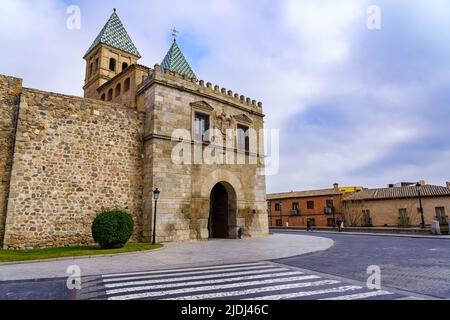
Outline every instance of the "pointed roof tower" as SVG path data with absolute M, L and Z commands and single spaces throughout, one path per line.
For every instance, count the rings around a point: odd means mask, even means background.
M 141 58 L 141 56 L 128 34 L 116 12 L 115 8 L 112 15 L 95 40 L 85 55 L 85 58 L 98 44 L 104 44 L 123 51 Z
M 185 75 L 191 78 L 197 79 L 197 78 L 183 54 L 177 43 L 175 38 L 171 47 L 166 56 L 161 64 L 161 71 L 169 70 L 178 73 L 178 74 Z

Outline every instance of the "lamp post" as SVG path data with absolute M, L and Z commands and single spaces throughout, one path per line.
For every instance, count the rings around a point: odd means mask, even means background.
M 283 226 L 283 222 L 282 207 L 282 203 L 280 200 L 279 204 L 280 210 L 280 218 L 281 224 L 280 228 L 281 227 Z
M 426 228 L 425 223 L 424 216 L 424 212 L 422 202 L 422 192 L 421 194 L 422 189 L 422 185 L 419 183 L 416 184 L 416 189 L 418 194 L 420 206 L 421 220 L 421 226 L 424 230 Z
M 159 199 L 160 193 L 160 191 L 157 187 L 153 192 L 155 204 L 154 213 L 153 226 L 153 230 L 152 245 L 155 245 L 156 243 L 156 221 L 157 207 L 157 203 Z
M 334 196 L 330 196 L 330 199 L 329 199 L 332 204 L 331 208 L 330 209 L 332 210 L 333 220 L 333 226 L 337 227 L 336 226 L 336 219 L 335 215 L 334 200 Z

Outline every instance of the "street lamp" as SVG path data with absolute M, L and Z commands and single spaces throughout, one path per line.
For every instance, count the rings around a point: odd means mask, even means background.
M 418 194 L 420 206 L 420 210 L 422 223 L 421 222 L 423 230 L 424 229 L 426 228 L 425 223 L 424 216 L 424 212 L 422 202 L 422 185 L 419 183 L 416 184 L 416 189 Z
M 331 208 L 333 216 L 333 225 L 336 226 L 335 208 L 334 205 L 334 196 L 331 196 L 330 199 L 330 201 L 332 204 Z
M 153 192 L 155 204 L 154 212 L 153 227 L 153 236 L 152 245 L 155 245 L 156 241 L 156 221 L 157 205 L 157 201 L 159 200 L 160 192 L 160 191 L 157 187 Z

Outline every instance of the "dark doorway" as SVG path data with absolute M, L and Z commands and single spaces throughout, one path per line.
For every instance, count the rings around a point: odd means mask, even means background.
M 229 224 L 228 218 L 229 210 L 229 200 L 228 193 L 226 189 L 223 185 L 219 183 L 213 189 L 211 193 L 211 209 L 209 226 L 210 238 L 220 238 L 224 239 L 229 238 L 229 232 L 228 228 Z

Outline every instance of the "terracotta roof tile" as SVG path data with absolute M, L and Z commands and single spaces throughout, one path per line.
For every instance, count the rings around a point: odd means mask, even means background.
M 345 199 L 346 201 L 365 200 L 377 200 L 390 199 L 409 198 L 413 198 L 418 197 L 418 193 L 415 186 L 410 186 L 406 187 L 389 188 L 371 189 L 366 189 L 362 191 L 349 195 Z M 431 185 L 422 186 L 421 194 L 423 197 L 450 196 L 450 189 L 446 187 Z
M 286 193 L 271 194 L 267 195 L 267 200 L 275 200 L 284 199 L 301 198 L 313 197 L 324 196 L 332 196 L 345 194 L 340 190 L 332 189 L 323 189 L 321 190 L 315 190 L 301 191 Z

